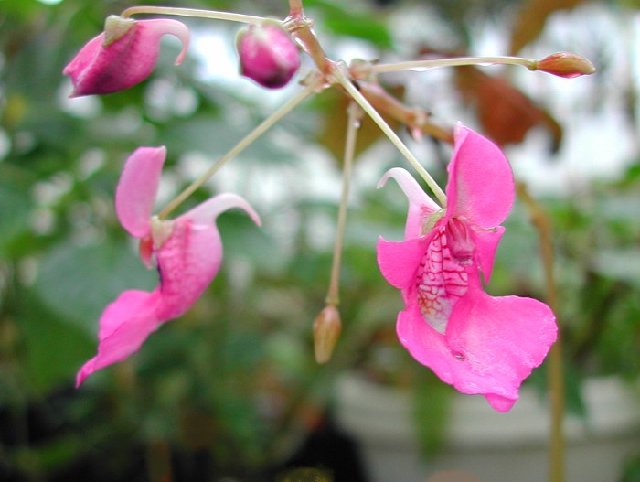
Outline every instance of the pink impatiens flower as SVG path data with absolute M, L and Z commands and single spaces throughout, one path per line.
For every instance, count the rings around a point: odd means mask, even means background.
M 103 311 L 100 321 L 98 353 L 79 369 L 76 380 L 77 387 L 93 372 L 126 358 L 139 349 L 147 337 L 165 322 L 184 314 L 202 294 L 218 272 L 222 256 L 222 246 L 215 220 L 220 213 L 231 208 L 239 208 L 245 210 L 257 225 L 261 221 L 246 200 L 234 194 L 222 194 L 207 200 L 174 220 L 160 220 L 151 216 L 156 192 L 165 158 L 165 147 L 140 147 L 127 159 L 116 192 L 115 201 L 116 213 L 123 227 L 134 237 L 140 239 L 141 253 L 145 263 L 150 264 L 154 255 L 160 279 L 158 286 L 151 292 L 136 290 L 125 291 Z
M 189 42 L 189 30 L 183 23 L 170 19 L 135 20 L 116 16 L 111 16 L 106 19 L 104 32 L 90 40 L 63 70 L 64 74 L 69 76 L 74 87 L 71 97 L 75 97 L 94 94 L 105 94 L 127 89 L 145 80 L 152 72 L 158 59 L 161 37 L 168 33 L 180 39 L 183 47 L 175 63 L 180 64 L 184 58 Z
M 499 149 L 487 139 L 462 125 L 457 125 L 455 133 L 454 155 L 448 168 L 449 180 L 446 188 L 447 206 L 445 211 L 429 198 L 406 170 L 394 167 L 380 180 L 380 187 L 392 176 L 410 200 L 404 242 L 390 242 L 381 238 L 378 243 L 378 259 L 380 270 L 389 283 L 401 290 L 405 306 L 397 318 L 397 332 L 401 342 L 416 360 L 432 369 L 441 379 L 463 393 L 484 395 L 490 405 L 497 411 L 508 411 L 518 399 L 518 390 L 521 383 L 543 360 L 557 336 L 556 318 L 548 306 L 534 299 L 516 296 L 490 296 L 484 292 L 480 275 L 488 282 L 492 271 L 496 249 L 505 228 L 498 225 L 506 219 L 514 201 L 514 179 L 508 162 Z

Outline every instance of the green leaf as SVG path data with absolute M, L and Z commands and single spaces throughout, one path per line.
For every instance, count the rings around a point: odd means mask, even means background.
M 414 396 L 414 419 L 421 448 L 425 456 L 433 455 L 441 449 L 445 440 L 445 431 L 449 417 L 451 402 L 452 389 L 438 380 L 431 372 L 416 373 Z
M 26 373 L 32 389 L 40 393 L 45 393 L 57 385 L 64 382 L 71 383 L 79 366 L 95 351 L 95 342 L 93 336 L 89 336 L 84 330 L 66 323 L 40 303 L 32 292 L 22 298 L 21 309 L 21 316 L 16 320 L 24 338 L 25 351 L 24 352 Z
M 28 227 L 28 218 L 31 201 L 25 192 L 7 184 L 0 184 L 0 255 L 5 256 L 6 251 L 13 240 Z
M 105 243 L 79 246 L 69 242 L 50 252 L 42 262 L 35 286 L 36 291 L 45 304 L 57 313 L 63 316 L 66 322 L 93 334 L 97 331 L 97 320 L 104 307 L 125 289 L 151 289 L 156 281 L 156 273 L 147 271 L 142 264 L 133 254 L 131 248 L 124 243 Z
M 392 45 L 391 35 L 387 26 L 370 15 L 359 12 L 354 12 L 352 8 L 345 8 L 342 3 L 335 2 L 328 0 L 306 0 L 305 6 L 312 7 L 320 11 L 324 14 L 323 25 L 335 35 L 355 37 L 370 41 L 375 45 L 381 48 L 390 48 Z

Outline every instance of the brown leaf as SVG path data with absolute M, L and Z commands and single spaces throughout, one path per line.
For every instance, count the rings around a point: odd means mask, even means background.
M 465 102 L 475 106 L 477 116 L 486 135 L 502 146 L 521 143 L 531 128 L 538 125 L 545 127 L 550 133 L 552 140 L 552 151 L 558 150 L 562 136 L 562 129 L 558 122 L 546 111 L 542 109 L 523 93 L 515 88 L 505 79 L 488 75 L 474 67 L 465 67 L 456 69 L 455 84 L 462 94 Z
M 318 142 L 326 148 L 334 157 L 338 164 L 342 164 L 345 151 L 347 124 L 347 109 L 350 99 L 343 93 L 335 89 L 331 89 L 322 94 L 323 110 L 323 127 L 318 136 Z M 354 160 L 384 136 L 380 128 L 365 114 L 362 118 L 358 132 Z M 396 130 L 400 124 L 396 121 L 381 113 L 392 129 Z M 401 96 L 404 91 L 403 87 L 388 89 L 395 96 Z
M 549 16 L 556 11 L 561 10 L 571 9 L 583 2 L 585 0 L 526 0 L 523 5 L 513 26 L 511 33 L 509 44 L 509 55 L 516 55 L 521 49 L 539 36 L 542 31 Z

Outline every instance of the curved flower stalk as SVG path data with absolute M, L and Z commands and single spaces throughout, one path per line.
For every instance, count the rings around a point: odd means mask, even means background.
M 159 53 L 161 37 L 169 33 L 182 41 L 183 48 L 176 60 L 177 65 L 183 61 L 189 42 L 189 30 L 183 23 L 170 19 L 135 20 L 116 16 L 111 16 L 106 19 L 104 32 L 89 41 L 62 71 L 69 76 L 74 87 L 71 97 L 98 94 L 105 94 L 127 89 L 141 82 L 149 77 L 156 65 Z
M 245 210 L 256 224 L 260 226 L 260 219 L 246 200 L 234 194 L 222 194 L 207 200 L 174 220 L 160 220 L 151 216 L 156 192 L 165 158 L 165 147 L 140 147 L 126 161 L 116 192 L 115 204 L 117 216 L 125 230 L 140 241 L 142 259 L 149 266 L 154 256 L 159 276 L 159 284 L 152 292 L 129 290 L 124 292 L 103 311 L 100 321 L 98 353 L 79 369 L 76 380 L 77 387 L 93 372 L 126 358 L 138 350 L 148 336 L 165 322 L 184 314 L 202 294 L 218 272 L 222 256 L 222 245 L 215 221 L 218 215 L 228 209 L 237 208 Z
M 505 230 L 500 224 L 507 216 L 514 201 L 514 179 L 508 162 L 499 149 L 484 137 L 459 124 L 456 128 L 454 154 L 448 169 L 449 179 L 446 191 L 448 205 L 445 211 L 429 198 L 406 170 L 394 167 L 380 180 L 380 187 L 392 176 L 410 200 L 404 241 L 390 242 L 381 238 L 378 243 L 378 259 L 380 270 L 389 283 L 401 290 L 405 306 L 398 316 L 397 331 L 401 342 L 416 360 L 429 367 L 444 381 L 463 393 L 483 395 L 496 411 L 508 411 L 518 399 L 518 390 L 521 383 L 543 360 L 557 336 L 555 317 L 548 306 L 534 299 L 516 296 L 491 296 L 485 293 L 480 275 L 488 282 L 491 275 L 497 246 Z

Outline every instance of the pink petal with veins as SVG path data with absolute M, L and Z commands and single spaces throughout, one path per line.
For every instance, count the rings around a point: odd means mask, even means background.
M 117 216 L 123 228 L 136 238 L 142 238 L 150 232 L 150 218 L 152 214 L 157 190 L 166 154 L 165 146 L 159 147 L 139 147 L 126 161 L 116 189 L 115 200 L 115 207 Z
M 90 40 L 69 63 L 62 72 L 69 76 L 74 87 L 71 97 L 95 94 L 104 94 L 127 89 L 143 81 L 152 73 L 158 59 L 161 37 L 167 34 L 177 37 L 182 42 L 183 47 L 176 61 L 176 65 L 182 62 L 189 44 L 189 30 L 183 23 L 170 19 L 153 19 L 149 20 L 132 21 L 132 26 L 121 36 L 105 45 L 105 32 Z M 105 28 L 109 27 L 109 21 L 121 25 L 130 20 L 117 17 L 109 17 Z

